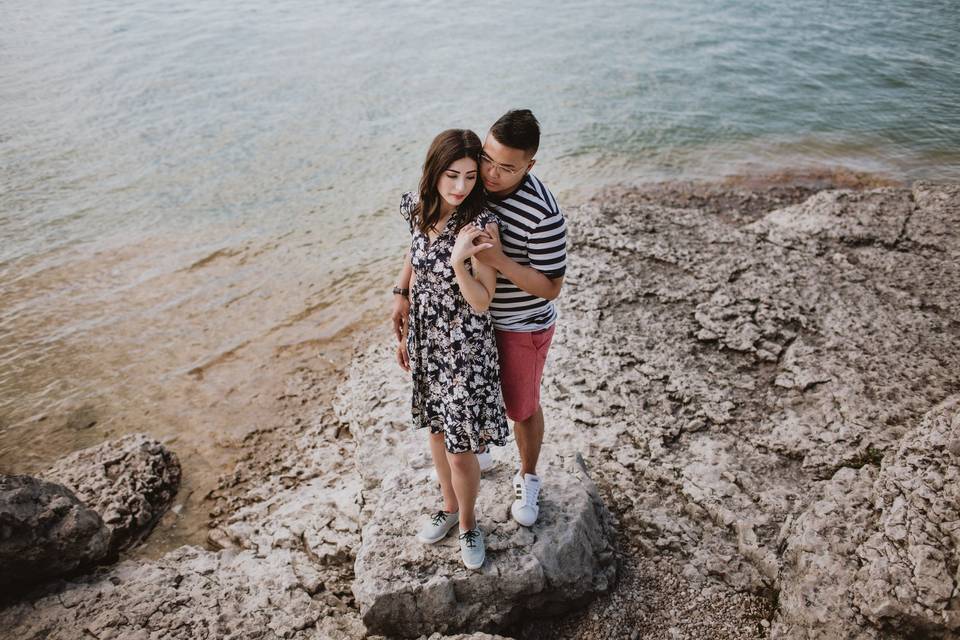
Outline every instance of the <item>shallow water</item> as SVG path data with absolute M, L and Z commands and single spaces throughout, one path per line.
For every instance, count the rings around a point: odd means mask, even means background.
M 605 184 L 669 178 L 703 178 L 838 165 L 909 179 L 960 180 L 960 66 L 957 41 L 960 6 L 953 2 L 781 3 L 770 1 L 695 1 L 671 7 L 656 3 L 512 4 L 247 2 L 26 3 L 0 0 L 0 388 L 0 471 L 36 472 L 61 454 L 123 433 L 145 430 L 171 443 L 184 462 L 187 509 L 179 540 L 199 540 L 203 494 L 234 464 L 237 444 L 246 433 L 277 421 L 275 401 L 289 373 L 337 354 L 340 336 L 385 316 L 389 286 L 406 239 L 394 209 L 400 192 L 414 185 L 429 138 L 443 127 L 466 126 L 481 132 L 508 107 L 530 106 L 545 127 L 537 173 L 568 203 Z

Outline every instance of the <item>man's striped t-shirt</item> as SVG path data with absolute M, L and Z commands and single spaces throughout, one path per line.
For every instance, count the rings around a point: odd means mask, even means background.
M 532 267 L 550 278 L 557 278 L 564 275 L 566 267 L 566 227 L 565 220 L 552 194 L 540 180 L 528 173 L 517 191 L 503 199 L 489 198 L 488 206 L 501 218 L 500 235 L 505 255 L 521 265 Z M 496 292 L 490 306 L 490 312 L 496 328 L 501 330 L 523 332 L 543 330 L 555 324 L 557 313 L 553 302 L 530 294 L 520 289 L 504 276 L 498 274 Z

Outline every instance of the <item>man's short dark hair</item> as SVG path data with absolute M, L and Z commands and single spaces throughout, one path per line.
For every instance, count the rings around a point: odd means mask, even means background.
M 540 130 L 538 121 L 529 109 L 510 110 L 499 118 L 491 127 L 490 132 L 498 142 L 509 147 L 525 151 L 532 157 L 538 150 L 540 138 Z

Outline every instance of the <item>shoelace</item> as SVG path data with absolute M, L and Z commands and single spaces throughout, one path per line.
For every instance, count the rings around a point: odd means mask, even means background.
M 446 512 L 440 509 L 432 518 L 433 525 L 438 527 L 442 525 L 445 521 L 447 516 Z
M 476 547 L 476 540 L 479 536 L 479 532 L 475 529 L 472 529 L 458 536 L 460 540 L 465 540 L 468 547 Z
M 540 488 L 540 482 L 528 482 L 524 481 L 525 497 L 524 504 L 527 506 L 536 506 L 538 503 L 538 496 Z

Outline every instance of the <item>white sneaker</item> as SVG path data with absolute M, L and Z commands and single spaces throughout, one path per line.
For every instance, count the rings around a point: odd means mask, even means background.
M 491 454 L 489 447 L 486 450 L 480 453 L 476 454 L 477 459 L 480 467 L 480 471 L 483 472 L 490 470 L 494 465 L 494 461 Z
M 446 512 L 441 510 L 431 516 L 421 529 L 417 536 L 420 541 L 425 544 L 433 544 L 444 538 L 450 530 L 458 523 L 459 519 L 458 512 Z
M 514 486 L 516 499 L 513 503 L 511 509 L 512 516 L 520 525 L 530 527 L 536 522 L 539 511 L 539 495 L 541 484 L 538 476 L 531 474 L 525 474 L 522 478 L 519 472 L 514 476 Z
M 477 459 L 479 464 L 481 473 L 485 472 L 491 469 L 495 466 L 495 462 L 493 459 L 489 447 L 483 452 L 476 454 Z M 437 472 L 435 468 L 432 468 L 430 474 L 430 479 L 433 484 L 439 482 Z

